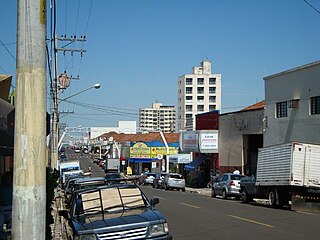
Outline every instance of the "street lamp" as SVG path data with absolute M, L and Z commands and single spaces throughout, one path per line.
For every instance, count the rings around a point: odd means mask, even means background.
M 93 88 L 98 90 L 101 86 L 100 82 L 95 84 L 85 89 L 67 97 L 63 99 L 59 99 L 56 97 L 53 101 L 52 116 L 52 130 L 51 135 L 52 139 L 51 146 L 51 160 L 50 164 L 52 168 L 57 168 L 58 158 L 58 124 L 59 120 L 58 113 L 58 107 L 60 103 L 75 96 L 80 94 Z
M 101 85 L 100 83 L 97 83 L 81 91 L 67 97 L 63 99 L 58 99 L 58 104 L 62 103 L 61 102 L 73 97 L 80 94 L 93 88 L 98 89 L 102 86 Z

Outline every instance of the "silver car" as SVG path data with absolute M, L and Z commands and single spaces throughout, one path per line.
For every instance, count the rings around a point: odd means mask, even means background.
M 221 176 L 217 178 L 214 182 L 212 186 L 211 197 L 215 197 L 218 195 L 222 196 L 225 200 L 229 197 L 235 197 L 239 199 L 240 199 L 241 195 L 240 191 L 240 181 L 242 177 L 244 177 L 245 176 L 238 174 L 226 173 Z
M 185 180 L 183 176 L 183 175 L 176 173 L 170 173 L 165 176 L 166 177 L 162 180 L 161 184 L 161 188 L 164 188 L 165 190 L 172 189 L 182 190 L 184 193 L 185 189 Z

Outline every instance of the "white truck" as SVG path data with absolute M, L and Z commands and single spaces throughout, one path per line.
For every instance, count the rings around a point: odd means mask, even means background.
M 104 167 L 105 173 L 114 172 L 119 172 L 120 170 L 120 159 L 118 158 L 107 158 L 105 162 L 105 163 Z
M 301 204 L 308 204 L 320 211 L 319 202 L 320 204 L 320 145 L 295 142 L 282 144 L 266 147 L 259 149 L 258 154 L 257 167 L 256 176 L 246 177 L 241 180 L 240 185 L 242 196 L 242 201 L 245 203 L 250 201 L 254 198 L 263 198 L 268 199 L 268 204 L 274 207 L 288 204 L 292 204 L 292 209 L 295 202 L 298 208 Z
M 71 172 L 77 173 L 75 172 L 81 171 L 80 166 L 80 164 L 78 160 L 74 160 L 76 161 L 64 161 L 59 163 L 59 171 L 61 183 L 64 184 L 66 174 L 64 173 L 68 172 L 73 173 Z

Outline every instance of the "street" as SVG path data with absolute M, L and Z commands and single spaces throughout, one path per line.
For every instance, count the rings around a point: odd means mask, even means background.
M 159 189 L 155 189 L 150 186 L 139 186 L 149 199 L 158 197 L 160 202 L 156 207 L 165 217 L 169 224 L 170 231 L 176 240 L 188 239 L 192 240 L 201 239 L 229 239 L 250 240 L 261 239 L 259 240 L 280 239 L 296 240 L 306 239 L 311 240 L 319 238 L 320 215 L 308 213 L 291 211 L 287 209 L 275 209 L 257 204 L 243 204 L 237 200 L 225 200 L 221 198 L 211 198 L 210 196 L 192 193 L 189 191 L 184 192 L 178 191 L 167 191 Z M 92 176 L 104 176 L 103 172 L 97 165 L 92 163 L 88 155 L 72 154 L 68 154 L 68 160 L 76 159 L 80 160 L 81 168 L 86 172 L 90 165 L 92 168 Z

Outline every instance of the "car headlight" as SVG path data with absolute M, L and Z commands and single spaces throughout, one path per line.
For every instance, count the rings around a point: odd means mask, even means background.
M 151 236 L 155 236 L 164 234 L 169 232 L 168 225 L 167 223 L 160 223 L 162 224 L 157 224 L 149 226 L 149 231 L 148 235 Z
M 96 240 L 96 238 L 95 234 L 86 234 L 84 235 L 76 236 L 75 235 L 73 239 L 76 240 Z

